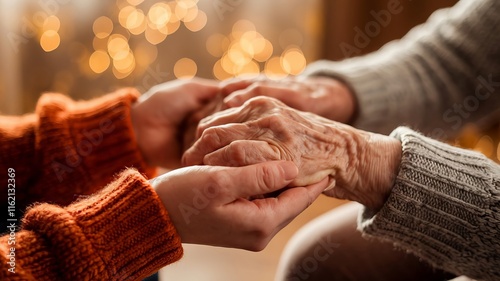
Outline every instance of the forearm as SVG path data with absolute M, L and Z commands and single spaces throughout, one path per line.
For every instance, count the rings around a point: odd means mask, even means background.
M 0 280 L 11 280 L 139 280 L 151 274 L 166 265 L 176 261 L 183 255 L 180 239 L 161 201 L 146 179 L 136 171 L 129 170 L 122 173 L 119 178 L 95 195 L 63 208 L 55 205 L 43 204 L 32 207 L 26 214 L 21 230 L 14 235 L 10 234 L 0 237 Z
M 390 43 L 377 52 L 369 55 L 339 62 L 317 62 L 307 68 L 305 75 L 324 75 L 340 79 L 348 84 L 356 96 L 358 107 L 357 116 L 352 125 L 365 130 L 388 133 L 398 126 L 405 124 L 412 126 L 441 138 L 453 135 L 464 123 L 474 121 L 496 110 L 500 102 L 500 72 L 500 52 L 496 46 L 500 38 L 500 24 L 497 16 L 500 9 L 500 2 L 492 0 L 482 1 L 462 1 L 456 7 L 438 12 L 425 24 L 414 29 L 402 40 Z
M 81 196 L 85 196 L 97 191 L 96 187 L 104 185 L 112 179 L 113 175 L 125 167 L 135 167 L 150 175 L 154 172 L 144 162 L 137 146 L 130 119 L 130 107 L 139 94 L 133 89 L 125 89 L 91 101 L 75 102 L 64 96 L 52 94 L 41 96 L 35 115 L 21 118 L 5 118 L 6 122 L 2 127 L 0 139 L 1 157 L 0 167 L 2 171 L 13 167 L 16 171 L 17 204 L 19 208 L 35 201 L 48 201 L 65 205 Z M 0 180 L 6 182 L 6 172 L 0 172 Z
M 500 253 L 498 241 L 498 231 L 500 223 L 500 167 L 481 154 L 449 146 L 430 139 L 406 128 L 399 128 L 391 135 L 402 142 L 402 158 L 399 170 L 390 194 L 384 206 L 378 212 L 367 208 L 360 217 L 359 227 L 365 234 L 390 241 L 406 250 L 411 252 L 435 266 L 454 273 L 480 279 L 495 280 L 500 276 L 498 257 Z

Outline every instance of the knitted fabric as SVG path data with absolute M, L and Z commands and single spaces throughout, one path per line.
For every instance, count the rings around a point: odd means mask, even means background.
M 27 209 L 22 224 L 18 220 L 17 225 L 22 227 L 15 233 L 15 244 L 9 244 L 10 232 L 0 238 L 0 280 L 139 280 L 151 274 L 160 268 L 181 258 L 182 250 L 180 239 L 162 203 L 142 173 L 152 177 L 156 171 L 145 163 L 137 147 L 130 119 L 130 108 L 139 95 L 134 89 L 125 89 L 94 100 L 76 103 L 63 95 L 47 94 L 41 97 L 35 114 L 19 117 L 0 117 L 0 182 L 8 183 L 8 168 L 15 169 L 15 212 L 17 216 L 31 204 L 38 202 Z M 1 198 L 2 209 L 7 210 L 7 193 L 2 191 Z M 15 268 L 10 263 L 13 251 L 15 255 Z

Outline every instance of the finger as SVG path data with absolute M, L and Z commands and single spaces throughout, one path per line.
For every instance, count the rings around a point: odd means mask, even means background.
M 325 177 L 321 182 L 305 187 L 297 187 L 291 188 L 283 192 L 276 198 L 271 198 L 259 199 L 251 201 L 240 199 L 225 206 L 232 207 L 232 211 L 235 215 L 246 219 L 246 223 L 250 225 L 257 223 L 267 225 L 267 228 L 273 230 L 265 235 L 270 239 L 315 201 L 329 182 Z
M 245 102 L 245 104 L 240 107 L 230 108 L 207 117 L 200 122 L 197 133 L 197 137 L 201 136 L 204 130 L 210 127 L 231 123 L 239 123 L 246 122 L 259 119 L 263 116 L 268 114 L 270 110 L 271 110 L 284 105 L 283 103 L 276 99 L 267 97 L 255 97 Z
M 216 151 L 206 155 L 203 160 L 204 165 L 219 166 L 234 166 L 232 167 L 245 166 L 265 162 L 265 161 L 280 160 L 280 151 L 265 141 L 241 140 L 232 142 L 228 145 Z
M 233 195 L 233 199 L 231 202 L 238 198 L 246 198 L 269 193 L 286 187 L 291 181 L 295 179 L 298 174 L 298 169 L 294 163 L 290 161 L 272 161 L 243 167 L 231 168 L 227 169 L 230 174 L 228 178 L 228 185 L 232 187 L 230 191 Z
M 213 127 L 204 131 L 202 135 L 184 154 L 182 160 L 182 164 L 186 166 L 197 165 L 203 164 L 203 160 L 206 155 L 215 151 L 229 144 L 234 141 L 247 139 L 255 129 L 250 128 L 245 124 L 229 124 L 229 125 Z
M 234 92 L 235 91 L 239 90 L 244 89 L 255 83 L 261 81 L 265 81 L 269 79 L 263 75 L 250 79 L 235 78 L 226 80 L 221 83 L 221 88 L 222 88 L 221 92 L 223 96 L 227 96 Z
M 208 128 L 231 123 L 239 123 L 239 115 L 238 113 L 242 110 L 239 108 L 231 108 L 226 110 L 220 111 L 205 117 L 200 121 L 196 131 L 196 139 L 200 138 L 203 132 Z
M 217 97 L 221 90 L 220 86 L 220 82 L 213 80 L 198 78 L 193 79 L 195 83 L 190 83 L 189 85 L 190 89 L 190 93 L 199 101 L 204 102 L 211 100 Z
M 253 84 L 255 80 L 249 79 L 234 78 L 234 79 L 227 80 L 221 83 L 221 92 L 223 96 L 227 96 L 234 92 L 238 90 L 244 89 Z
M 222 103 L 222 97 L 219 93 L 211 100 L 205 103 L 205 105 L 200 109 L 192 114 L 190 118 L 197 123 L 198 123 L 203 119 L 216 113 L 227 109 L 228 107 Z
M 265 96 L 275 98 L 292 107 L 296 107 L 298 100 L 297 101 L 298 95 L 296 91 L 282 86 L 273 85 L 268 83 L 263 84 L 257 83 L 248 88 L 236 91 L 230 95 L 224 98 L 224 103 L 229 107 L 236 107 L 240 106 L 249 100 L 255 97 L 260 96 Z
M 315 184 L 304 187 L 296 187 L 288 189 L 280 194 L 277 198 L 269 198 L 262 200 L 256 200 L 260 208 L 264 210 L 267 209 L 272 215 L 277 225 L 285 226 L 314 202 L 328 185 L 328 178 L 324 178 L 323 180 Z

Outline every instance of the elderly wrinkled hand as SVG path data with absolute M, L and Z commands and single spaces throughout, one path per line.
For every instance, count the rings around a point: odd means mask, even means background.
M 313 114 L 295 110 L 272 98 L 258 97 L 249 100 L 242 106 L 219 112 L 202 120 L 198 126 L 197 141 L 183 156 L 183 165 L 197 165 L 201 164 L 229 166 L 243 166 L 271 160 L 282 160 L 293 161 L 299 169 L 298 177 L 291 182 L 290 186 L 304 186 L 316 183 L 329 176 L 328 195 L 344 199 L 354 200 L 367 205 L 376 205 L 384 201 L 392 185 L 394 173 L 399 164 L 400 143 L 392 138 L 358 130 L 346 125 L 332 121 Z
M 353 119 L 356 105 L 354 96 L 346 84 L 338 80 L 328 77 L 315 77 L 305 76 L 291 77 L 275 80 L 261 76 L 253 79 L 242 79 L 238 78 L 225 81 L 221 84 L 221 93 L 226 96 L 224 102 L 227 106 L 232 107 L 240 106 L 246 101 L 254 97 L 261 96 L 276 98 L 292 108 L 313 113 L 329 119 L 345 123 Z

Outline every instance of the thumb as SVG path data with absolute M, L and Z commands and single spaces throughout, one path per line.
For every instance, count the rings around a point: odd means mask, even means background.
M 280 189 L 286 186 L 298 176 L 298 168 L 292 161 L 270 161 L 243 167 L 231 168 L 231 175 L 235 184 L 233 191 L 234 198 L 244 198 L 266 194 Z

